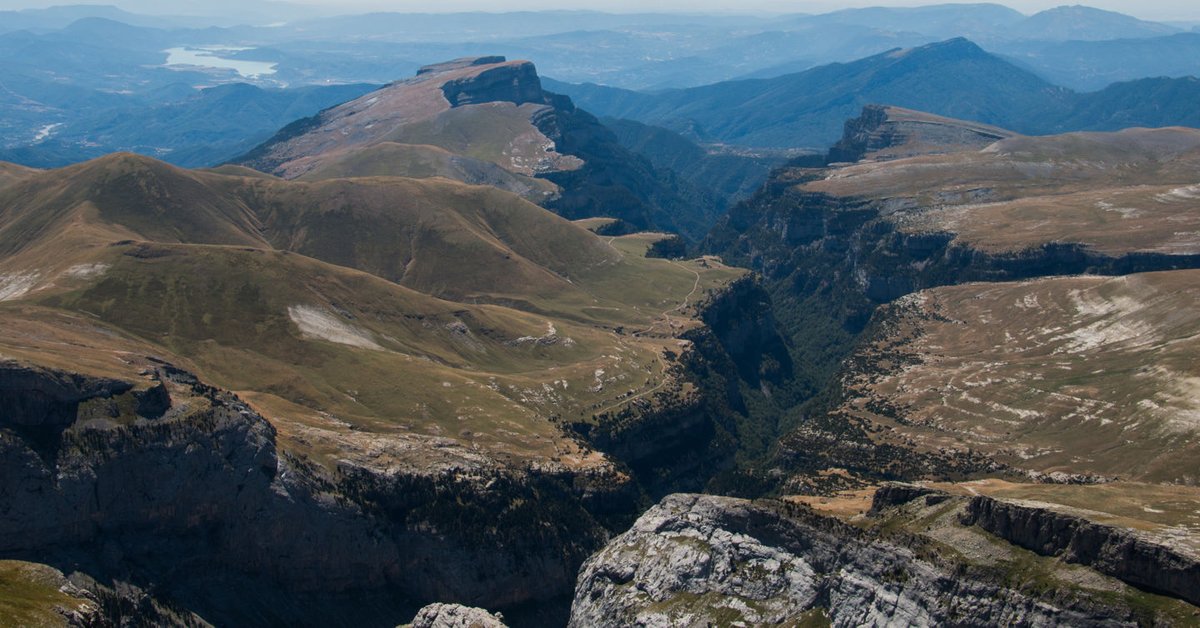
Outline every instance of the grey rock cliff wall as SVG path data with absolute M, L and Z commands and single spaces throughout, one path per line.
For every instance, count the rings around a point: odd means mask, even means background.
M 1200 606 L 1200 558 L 1148 539 L 1134 531 L 1093 522 L 1081 517 L 1024 503 L 1005 501 L 979 495 L 971 500 L 962 520 L 965 525 L 976 525 L 1015 544 L 1043 555 L 1058 556 L 1068 561 L 1083 564 L 1133 585 L 1180 598 Z
M 544 104 L 546 100 L 539 77 L 533 64 L 526 62 L 499 66 L 481 71 L 476 75 L 466 78 L 448 81 L 441 87 L 446 98 L 454 107 L 492 102 L 510 102 L 518 105 L 528 103 Z
M 274 622 L 313 626 L 332 620 L 394 625 L 421 603 L 450 599 L 495 608 L 570 595 L 579 564 L 608 537 L 597 518 L 632 510 L 632 496 L 620 498 L 621 481 L 560 470 L 534 470 L 466 463 L 455 469 L 383 468 L 347 461 L 333 472 L 278 451 L 274 426 L 233 395 L 203 384 L 190 375 L 164 365 L 157 376 L 175 403 L 163 413 L 136 414 L 146 396 L 162 399 L 157 386 L 86 377 L 8 363 L 0 374 L 0 390 L 23 411 L 0 414 L 0 556 L 47 563 L 67 572 L 77 570 L 103 583 L 122 581 L 150 594 L 179 602 L 209 621 L 226 624 Z M 25 427 L 46 415 L 52 408 L 50 429 L 30 432 Z
M 573 627 L 730 625 L 739 621 L 751 625 L 797 622 L 822 614 L 835 626 L 932 625 L 982 626 L 1129 625 L 1106 609 L 1073 608 L 1033 598 L 997 583 L 929 561 L 905 545 L 883 540 L 851 526 L 800 507 L 779 502 L 756 502 L 724 497 L 678 494 L 669 496 L 641 517 L 636 524 L 585 563 L 577 586 L 570 623 Z

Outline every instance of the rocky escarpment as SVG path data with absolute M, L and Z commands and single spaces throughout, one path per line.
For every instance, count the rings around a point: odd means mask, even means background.
M 877 307 L 922 289 L 973 282 L 995 282 L 1078 274 L 1118 275 L 1199 267 L 1200 257 L 1191 248 L 1166 244 L 1152 236 L 1122 245 L 1100 246 L 1120 227 L 1102 217 L 1079 219 L 1089 226 L 1030 232 L 1029 237 L 992 245 L 959 233 L 979 219 L 977 212 L 1004 201 L 1043 194 L 1051 207 L 1056 196 L 1076 194 L 1082 180 L 1107 181 L 1103 168 L 1075 172 L 1076 181 L 1068 185 L 1053 173 L 1077 163 L 1064 158 L 1043 159 L 1030 152 L 981 151 L 968 140 L 956 145 L 952 136 L 930 144 L 950 142 L 949 155 L 924 154 L 914 159 L 876 159 L 850 166 L 821 163 L 796 163 L 776 171 L 754 197 L 732 208 L 701 248 L 761 273 L 774 305 L 775 316 L 788 339 L 795 369 L 795 396 L 805 406 L 791 415 L 775 460 L 766 466 L 810 476 L 793 488 L 812 490 L 816 473 L 833 469 L 858 469 L 875 479 L 914 479 L 932 473 L 942 478 L 989 470 L 988 460 L 962 453 L 912 455 L 902 442 L 881 447 L 870 431 L 878 427 L 829 415 L 839 404 L 839 374 L 869 325 Z M 848 124 L 842 148 L 864 154 L 906 146 L 906 135 L 896 132 L 890 109 L 868 108 L 863 117 Z M 1153 165 L 1168 161 L 1183 172 L 1191 162 L 1146 148 L 1145 156 L 1121 157 L 1151 173 L 1133 175 L 1130 181 L 1163 184 Z M 1168 207 L 1137 229 L 1139 234 L 1191 215 L 1151 196 L 1147 206 Z M 1099 145 L 1164 141 L 1172 138 L 1096 137 Z M 1073 138 L 1021 138 L 1016 144 L 1071 145 Z M 963 123 L 950 127 L 982 142 L 992 133 Z M 1065 201 L 1057 217 L 1086 214 Z M 944 123 L 924 121 L 914 112 L 912 124 L 940 129 Z M 974 170 L 960 168 L 957 163 L 970 157 Z M 1015 209 L 1004 218 L 1024 225 Z M 952 221 L 939 211 L 957 207 Z M 937 177 L 927 176 L 933 164 L 942 169 Z M 1174 140 L 1190 145 L 1190 132 Z M 1108 205 L 1099 196 L 1090 207 Z
M 647 158 L 624 147 L 614 133 L 591 114 L 576 107 L 569 97 L 547 93 L 547 102 L 552 108 L 534 117 L 532 121 L 538 130 L 553 141 L 561 153 L 579 157 L 583 162 L 582 168 L 544 173 L 541 177 L 559 185 L 563 195 L 545 204 L 547 208 L 570 219 L 600 216 L 621 219 L 640 230 L 651 229 L 679 233 L 694 241 L 700 239 L 716 221 L 724 203 L 710 189 L 683 179 L 670 170 L 656 168 Z
M 424 466 L 403 465 L 382 441 L 376 449 L 389 465 L 349 456 L 332 470 L 279 451 L 273 426 L 239 399 L 168 365 L 147 361 L 144 381 L 95 378 L 6 363 L 0 386 L 8 400 L 26 399 L 13 407 L 56 407 L 58 433 L 51 442 L 22 433 L 32 415 L 5 415 L 0 430 L 0 556 L 50 564 L 78 580 L 102 583 L 109 618 L 151 616 L 142 595 L 216 623 L 277 622 L 304 625 L 351 622 L 363 625 L 395 625 L 425 601 L 456 600 L 497 608 L 569 595 L 578 565 L 608 536 L 601 520 L 628 517 L 635 495 L 620 497 L 628 483 L 597 470 L 584 474 L 549 465 L 534 469 L 504 468 L 448 445 L 408 443 L 397 447 L 428 447 L 441 458 Z M 159 387 L 171 400 L 165 412 L 140 413 L 141 401 Z
M 1055 275 L 1088 274 L 1127 274 L 1200 267 L 1200 255 L 1135 251 L 1121 254 L 1100 253 L 1077 243 L 1045 243 L 1018 251 L 989 251 L 957 241 L 953 232 L 905 232 L 890 216 L 897 209 L 892 203 L 799 190 L 796 186 L 821 175 L 822 170 L 800 170 L 777 174 L 779 178 L 748 203 L 735 208 L 707 242 L 709 248 L 750 264 L 774 282 L 788 282 L 793 292 L 837 295 L 844 324 L 860 329 L 875 306 L 922 289 L 972 281 L 1008 281 Z
M 1036 503 L 1003 500 L 978 495 L 970 501 L 962 519 L 965 525 L 976 525 L 1015 544 L 1043 555 L 1056 556 L 1070 562 L 1082 564 L 1135 586 L 1181 598 L 1200 606 L 1200 557 L 1149 539 L 1136 531 L 1098 523 Z
M 441 87 L 447 101 L 454 107 L 492 102 L 510 102 L 518 105 L 528 103 L 545 104 L 546 96 L 542 89 L 539 77 L 532 63 L 503 64 L 503 57 L 484 58 L 471 60 L 470 65 L 491 65 L 495 66 L 474 75 L 447 81 Z
M 877 489 L 872 497 L 872 502 L 869 514 L 876 515 L 890 508 L 908 503 L 923 497 L 926 505 L 932 505 L 943 502 L 950 497 L 946 493 L 920 485 L 903 483 L 886 483 Z
M 855 162 L 869 156 L 875 159 L 893 159 L 932 153 L 939 153 L 981 149 L 995 142 L 1016 135 L 1011 132 L 996 127 L 947 118 L 891 106 L 866 105 L 859 117 L 846 122 L 843 137 L 828 151 L 827 162 Z
M 1051 602 L 1006 586 L 1002 579 L 960 564 L 938 560 L 919 541 L 898 535 L 891 541 L 803 508 L 779 502 L 756 502 L 713 496 L 671 495 L 641 517 L 633 527 L 587 561 L 581 572 L 571 613 L 571 626 L 790 624 L 824 620 L 835 626 L 950 624 L 964 626 L 1020 625 L 1043 626 L 1068 624 L 1102 626 L 1130 625 L 1119 612 L 1085 603 L 1064 593 Z

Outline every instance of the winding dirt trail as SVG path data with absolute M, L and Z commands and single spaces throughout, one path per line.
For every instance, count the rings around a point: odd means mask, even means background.
M 690 272 L 696 277 L 692 289 L 684 298 L 683 302 L 675 307 L 665 310 L 660 314 L 660 318 L 665 319 L 669 327 L 673 329 L 672 320 L 672 314 L 681 311 L 688 306 L 700 287 L 701 277 L 700 273 L 675 261 L 666 260 L 670 263 Z M 603 414 L 621 406 L 651 394 L 663 388 L 667 383 L 665 376 L 663 381 L 651 388 L 597 410 L 592 415 L 598 415 Z M 648 328 L 634 332 L 632 336 L 637 337 L 652 330 L 658 325 L 658 321 L 654 321 Z

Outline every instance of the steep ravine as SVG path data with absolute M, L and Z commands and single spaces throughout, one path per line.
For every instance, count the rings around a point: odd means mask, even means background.
M 898 212 L 921 212 L 924 197 L 886 198 L 839 196 L 804 188 L 807 183 L 838 176 L 836 159 L 857 159 L 904 141 L 907 148 L 924 146 L 912 143 L 911 121 L 891 121 L 882 108 L 868 107 L 863 116 L 847 123 L 844 141 L 826 159 L 801 158 L 778 170 L 753 197 L 733 207 L 702 244 L 703 251 L 722 256 L 726 262 L 760 272 L 781 332 L 786 337 L 794 367 L 785 407 L 793 409 L 778 423 L 781 442 L 773 458 L 757 466 L 809 473 L 829 468 L 857 468 L 878 479 L 914 478 L 935 467 L 957 475 L 987 469 L 987 460 L 922 460 L 899 451 L 882 451 L 870 444 L 865 428 L 828 415 L 837 395 L 836 378 L 880 305 L 923 289 L 972 282 L 1000 282 L 1061 275 L 1116 275 L 1200 267 L 1200 255 L 1136 251 L 1110 254 L 1075 243 L 1055 241 L 1010 251 L 979 248 L 947 231 L 905 229 L 896 218 Z M 935 133 L 924 129 L 922 139 L 950 143 L 950 148 L 925 146 L 926 150 L 949 152 L 961 150 L 977 151 L 981 142 L 996 139 L 988 128 L 955 128 L 934 124 Z M 969 198 L 941 199 L 950 204 L 987 201 L 987 190 L 963 190 Z M 791 489 L 812 490 L 814 485 L 804 482 Z
M 788 385 L 793 366 L 771 310 L 770 298 L 757 277 L 750 275 L 708 296 L 696 306 L 704 326 L 685 332 L 682 337 L 690 342 L 689 348 L 679 357 L 672 387 L 632 402 L 591 422 L 568 426 L 592 446 L 627 465 L 647 496 L 655 500 L 670 492 L 702 490 L 734 471 L 739 458 L 761 454 L 769 448 L 778 409 L 771 395 L 774 388 Z

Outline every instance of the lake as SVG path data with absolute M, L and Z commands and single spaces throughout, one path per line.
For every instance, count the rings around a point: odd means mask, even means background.
M 237 52 L 249 49 L 243 48 L 213 46 L 205 47 L 178 47 L 165 50 L 168 55 L 165 65 L 169 67 L 176 66 L 185 66 L 232 70 L 245 78 L 256 78 L 276 73 L 276 63 L 223 58 L 219 53 Z

